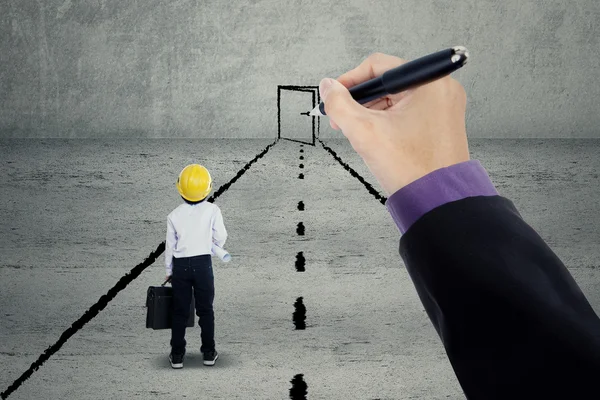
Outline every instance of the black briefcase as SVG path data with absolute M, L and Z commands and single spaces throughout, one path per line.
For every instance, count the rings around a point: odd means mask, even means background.
M 172 323 L 173 293 L 173 288 L 164 284 L 160 286 L 152 286 L 148 287 L 146 304 L 147 310 L 146 327 L 156 330 L 167 329 L 171 329 Z M 190 315 L 186 327 L 193 327 L 195 323 L 195 316 L 194 297 L 192 292 L 190 307 Z

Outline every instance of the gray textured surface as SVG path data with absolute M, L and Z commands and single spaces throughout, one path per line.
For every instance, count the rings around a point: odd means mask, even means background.
M 303 372 L 310 399 L 464 399 L 440 342 L 421 305 L 398 252 L 398 232 L 386 210 L 320 146 L 304 146 L 305 180 L 297 180 L 300 144 L 281 140 L 218 199 L 230 237 L 226 247 L 234 259 L 226 264 L 213 257 L 215 280 L 216 343 L 221 355 L 215 368 L 203 367 L 199 353 L 199 328 L 188 328 L 189 353 L 184 370 L 172 371 L 167 361 L 169 332 L 145 330 L 145 289 L 160 282 L 165 272 L 162 256 L 26 381 L 9 399 L 111 399 L 138 398 L 287 399 L 292 376 Z M 213 173 L 216 189 L 227 181 L 270 141 L 258 140 L 1 141 L 0 210 L 0 390 L 4 390 L 50 345 L 128 270 L 143 260 L 164 239 L 167 213 L 181 202 L 174 188 L 175 175 L 189 161 L 202 161 Z M 523 215 L 565 263 L 597 312 L 600 308 L 600 175 L 600 141 L 471 140 L 471 156 L 481 160 L 501 194 L 511 199 Z M 326 141 L 344 160 L 376 187 L 380 188 L 346 141 Z M 292 322 L 293 302 L 301 295 L 307 308 L 307 330 L 294 331 Z M 295 272 L 296 252 L 304 251 L 307 272 Z M 305 237 L 296 236 L 296 224 L 302 221 L 306 227 Z M 305 211 L 297 211 L 297 201 L 304 201 Z
M 280 97 L 280 137 L 285 138 L 299 140 L 312 143 L 312 134 L 313 118 L 300 114 L 314 109 L 312 105 L 313 93 L 300 91 L 282 90 Z M 316 134 L 316 123 L 319 120 L 315 118 L 315 136 Z
M 457 1 L 340 0 L 327 2 L 264 0 L 217 1 L 111 0 L 3 0 L 0 4 L 0 137 L 173 137 L 228 138 L 276 137 L 276 85 L 317 85 L 323 76 L 335 77 L 359 64 L 370 53 L 378 51 L 412 59 L 455 45 L 464 45 L 471 51 L 472 61 L 454 75 L 466 88 L 469 99 L 467 126 L 472 137 L 598 137 L 600 90 L 598 84 L 600 3 L 596 0 L 562 1 L 557 0 Z M 325 124 L 321 137 L 341 137 Z

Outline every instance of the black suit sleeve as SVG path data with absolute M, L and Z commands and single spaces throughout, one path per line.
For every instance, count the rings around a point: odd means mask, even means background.
M 600 399 L 600 332 L 600 321 L 578 286 L 564 265 L 539 236 L 522 218 L 510 200 L 500 196 L 479 196 L 448 203 L 430 211 L 413 224 L 400 240 L 400 252 L 422 302 L 441 339 L 456 375 L 468 399 Z

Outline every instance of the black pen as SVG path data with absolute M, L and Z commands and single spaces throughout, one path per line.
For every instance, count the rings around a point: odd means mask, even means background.
M 363 104 L 388 95 L 393 94 L 426 84 L 450 74 L 465 65 L 469 56 L 467 49 L 462 46 L 454 46 L 454 47 L 443 50 L 406 63 L 397 67 L 387 71 L 380 76 L 355 86 L 349 89 L 351 95 L 358 103 Z M 324 102 L 322 102 L 310 112 L 309 116 L 326 116 Z

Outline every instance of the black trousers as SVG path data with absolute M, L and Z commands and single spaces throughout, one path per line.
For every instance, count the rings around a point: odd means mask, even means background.
M 196 314 L 199 318 L 199 325 L 201 329 L 201 353 L 215 351 L 214 330 L 214 320 L 213 303 L 215 291 L 211 255 L 206 254 L 192 257 L 173 258 L 173 267 L 171 284 L 173 288 L 173 312 L 171 344 L 173 353 L 180 354 L 185 352 L 186 344 L 185 337 L 186 323 L 189 317 L 192 288 L 194 292 Z

